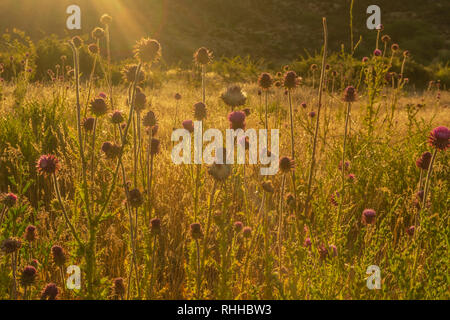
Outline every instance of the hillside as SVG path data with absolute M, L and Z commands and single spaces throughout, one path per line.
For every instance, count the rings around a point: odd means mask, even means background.
M 114 0 L 39 0 L 0 0 L 0 30 L 15 27 L 24 30 L 36 40 L 53 33 L 62 36 L 74 34 L 65 29 L 66 7 L 71 4 L 79 4 L 82 10 L 82 33 L 87 34 L 97 25 L 99 16 L 106 12 L 113 16 L 115 22 L 112 27 L 113 41 L 113 52 L 118 59 L 128 56 L 134 41 L 144 35 L 148 35 L 158 38 L 163 46 L 165 59 L 170 62 L 189 61 L 195 48 L 205 45 L 212 49 L 216 56 L 250 55 L 254 57 L 282 63 L 308 51 L 312 54 L 320 49 L 322 39 L 321 16 L 327 16 L 330 33 L 331 48 L 338 51 L 342 43 L 347 47 L 350 41 L 349 30 L 349 10 L 350 0 L 341 1 L 323 0 L 308 1 L 304 0 L 157 0 L 153 1 L 143 0 L 118 1 Z M 449 44 L 450 40 L 450 2 L 446 0 L 424 0 L 396 1 L 380 0 L 376 2 L 382 8 L 382 22 L 385 26 L 385 33 L 389 34 L 393 40 L 411 51 L 416 61 L 425 64 L 437 61 L 448 61 L 450 56 Z M 375 32 L 366 29 L 366 9 L 372 2 L 365 0 L 356 0 L 354 6 L 354 32 L 356 41 L 362 34 L 363 40 L 357 55 L 367 54 L 373 47 L 375 40 Z

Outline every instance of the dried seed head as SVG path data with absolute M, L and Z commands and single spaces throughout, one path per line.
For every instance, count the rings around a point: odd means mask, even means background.
M 60 168 L 59 160 L 53 155 L 48 154 L 50 155 L 43 155 L 38 159 L 36 167 L 39 174 L 43 175 L 47 175 L 56 174 Z
M 41 294 L 41 300 L 56 300 L 59 293 L 59 290 L 56 284 L 52 283 L 50 283 L 46 285 Z
M 151 139 L 150 148 L 150 154 L 153 156 L 159 153 L 160 151 L 160 140 L 156 139 L 157 138 L 153 138 Z
M 121 151 L 121 147 L 118 145 L 117 144 L 107 141 L 103 143 L 101 149 L 105 154 L 108 159 L 113 159 L 119 156 Z
M 356 89 L 352 86 L 348 86 L 344 91 L 344 95 L 343 100 L 346 102 L 355 102 L 356 100 Z
M 134 52 L 137 59 L 144 63 L 152 63 L 159 60 L 161 56 L 161 48 L 160 43 L 156 40 L 148 38 L 143 38 L 137 42 L 134 48 Z
M 135 64 L 130 64 L 132 65 L 126 65 L 121 71 L 122 77 L 125 82 L 132 83 L 135 81 L 136 77 L 137 67 L 139 67 Z M 137 83 L 142 83 L 145 79 L 145 74 L 143 70 L 141 69 L 137 78 Z
M 375 49 L 373 53 L 374 56 L 378 57 L 382 55 L 382 51 L 379 49 Z
M 194 223 L 190 225 L 190 233 L 191 237 L 195 240 L 203 238 L 203 232 L 200 223 Z
M 207 48 L 203 47 L 200 47 L 194 54 L 194 61 L 199 65 L 205 65 L 209 64 L 212 60 L 212 52 L 210 52 Z
M 296 71 L 287 71 L 284 77 L 284 87 L 288 89 L 293 89 L 297 87 L 299 81 L 296 73 L 294 72 Z
M 131 207 L 136 208 L 140 207 L 143 203 L 143 198 L 141 192 L 137 189 L 133 189 L 129 191 L 129 203 Z
M 265 192 L 272 193 L 274 192 L 274 188 L 273 184 L 271 180 L 265 180 L 267 181 L 263 181 L 261 185 L 262 185 L 262 187 Z
M 88 131 L 92 131 L 94 127 L 95 119 L 96 118 L 90 117 L 83 119 L 82 125 L 84 129 L 84 130 Z
M 24 235 L 24 239 L 29 242 L 32 242 L 36 240 L 37 238 L 37 236 L 36 227 L 32 225 L 28 225 L 25 230 Z
M 208 167 L 208 173 L 218 182 L 226 180 L 231 174 L 232 169 L 231 165 L 223 163 L 224 164 L 214 163 Z
M 432 154 L 429 152 L 424 152 L 416 161 L 416 166 L 421 169 L 424 170 L 428 170 L 429 165 L 432 157 Z
M 395 43 L 391 45 L 391 49 L 394 53 L 395 52 L 399 50 L 399 45 L 396 43 Z
M 313 64 L 310 66 L 310 70 L 312 71 L 316 71 L 318 68 L 317 64 Z
M 105 36 L 105 32 L 103 28 L 99 27 L 95 27 L 91 34 L 93 39 L 97 40 L 101 39 Z
M 17 201 L 17 197 L 15 194 L 11 193 L 9 193 L 1 195 L 0 199 L 2 204 L 8 208 L 9 208 L 13 207 L 16 203 Z
M 103 14 L 100 19 L 100 22 L 105 25 L 110 25 L 112 22 L 112 18 L 111 16 L 107 14 Z
M 65 251 L 62 247 L 58 245 L 54 245 L 51 249 L 52 254 L 53 256 L 53 260 L 56 265 L 60 267 L 64 266 L 65 263 L 67 258 L 66 255 Z
M 124 118 L 122 112 L 119 110 L 115 110 L 111 115 L 111 122 L 114 124 L 119 124 L 123 122 L 124 120 Z
M 113 294 L 117 297 L 123 297 L 126 291 L 125 288 L 124 279 L 119 277 L 120 278 L 117 278 L 113 279 Z
M 92 113 L 93 114 L 97 117 L 100 117 L 106 114 L 108 110 L 107 104 L 105 99 L 101 98 L 102 97 L 97 97 L 92 100 L 90 104 L 90 109 Z
M 291 171 L 294 167 L 294 161 L 290 159 L 291 158 L 285 156 L 285 157 L 280 158 L 279 163 L 279 167 L 282 173 L 287 173 Z
M 382 41 L 386 43 L 391 41 L 391 39 L 389 35 L 383 35 L 381 38 Z
M 90 53 L 94 55 L 98 54 L 99 52 L 99 47 L 95 44 L 89 44 L 88 47 L 89 54 Z
M 21 242 L 19 239 L 15 238 L 10 238 L 3 240 L 1 244 L 1 249 L 5 254 L 9 254 L 13 253 L 17 251 L 21 248 Z
M 245 104 L 247 99 L 247 94 L 243 91 L 241 87 L 237 85 L 231 85 L 233 86 L 229 86 L 226 90 L 222 92 L 221 97 L 221 98 L 224 102 L 224 103 L 233 108 L 241 106 Z
M 204 103 L 203 102 L 199 102 L 194 105 L 194 118 L 199 121 L 206 119 L 207 115 L 207 109 Z
M 83 44 L 83 40 L 78 36 L 75 36 L 72 38 L 72 42 L 76 48 L 80 48 Z
M 147 101 L 146 96 L 143 92 L 139 91 L 140 92 L 136 92 L 135 99 L 135 103 L 134 108 L 136 112 L 140 112 L 141 111 L 145 108 Z
M 157 124 L 157 120 L 155 115 L 153 111 L 149 110 L 144 116 L 142 121 L 144 126 L 147 127 L 152 127 L 156 125 Z
M 152 218 L 150 222 L 151 229 L 151 233 L 155 235 L 160 234 L 161 230 L 161 220 L 158 218 Z
M 174 95 L 175 100 L 181 100 L 182 97 L 181 94 L 177 93 Z
M 258 84 L 261 88 L 266 90 L 270 88 L 271 87 L 273 83 L 273 79 L 271 75 L 268 73 L 263 73 L 259 76 L 258 80 Z
M 32 285 L 35 281 L 37 273 L 37 271 L 35 267 L 31 266 L 26 266 L 22 272 L 20 281 L 22 285 L 22 286 L 26 287 Z

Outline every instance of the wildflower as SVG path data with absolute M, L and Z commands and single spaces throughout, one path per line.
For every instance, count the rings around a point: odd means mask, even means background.
M 83 128 L 87 131 L 92 131 L 94 126 L 95 120 L 96 119 L 92 117 L 89 117 L 84 119 L 83 120 L 82 124 Z
M 17 197 L 15 194 L 11 193 L 7 193 L 7 194 L 2 195 L 0 199 L 1 199 L 1 203 L 8 208 L 9 208 L 13 207 L 16 203 L 17 201 Z
M 347 179 L 352 182 L 353 182 L 356 178 L 355 174 L 351 173 L 347 176 Z
M 249 238 L 251 237 L 252 229 L 251 227 L 247 226 L 245 227 L 244 227 L 242 231 L 243 233 L 243 237 L 248 239 Z
M 203 238 L 203 232 L 200 223 L 194 223 L 190 225 L 190 233 L 192 238 L 196 240 L 199 239 Z
M 43 155 L 39 158 L 37 162 L 37 167 L 36 165 L 39 174 L 43 175 L 47 175 L 56 174 L 58 171 L 60 167 L 58 158 L 57 158 L 53 155 L 48 154 L 50 155 Z
M 415 232 L 415 226 L 410 226 L 410 227 L 406 229 L 406 231 L 409 236 L 413 236 Z
M 199 65 L 205 65 L 209 64 L 212 60 L 212 52 L 207 49 L 208 48 L 202 47 L 201 46 L 194 54 L 194 61 Z
M 250 108 L 246 108 L 242 110 L 245 114 L 247 118 L 251 113 L 251 112 Z
M 326 247 L 322 244 L 321 243 L 318 247 L 319 255 L 322 260 L 326 259 L 328 256 L 328 251 Z
M 126 292 L 125 288 L 124 279 L 122 278 L 115 278 L 113 281 L 113 294 L 118 297 L 122 297 L 125 293 Z
M 32 285 L 35 281 L 37 273 L 37 271 L 35 267 L 31 266 L 26 266 L 22 272 L 21 278 L 20 280 L 23 287 L 24 285 L 24 287 Z
M 194 118 L 199 121 L 206 119 L 207 114 L 207 110 L 205 105 L 203 102 L 199 102 L 194 105 Z
M 344 170 L 347 171 L 348 171 L 350 167 L 350 163 L 349 161 L 345 161 L 344 164 Z M 340 161 L 338 167 L 338 168 L 341 172 L 343 170 L 343 166 L 342 161 Z
M 258 84 L 261 88 L 266 90 L 270 88 L 271 87 L 273 83 L 273 79 L 271 75 L 268 73 L 263 73 L 259 76 L 258 80 Z
M 307 237 L 304 242 L 304 246 L 308 248 L 310 248 L 312 244 L 311 239 L 308 237 Z
M 435 128 L 430 132 L 430 134 L 428 139 L 429 145 L 439 150 L 444 151 L 450 146 L 450 131 L 447 127 L 443 126 L 440 126 Z
M 155 235 L 158 234 L 160 234 L 161 230 L 161 220 L 158 218 L 154 218 L 150 220 L 151 229 L 151 233 Z
M 124 118 L 122 112 L 119 110 L 115 110 L 111 115 L 111 122 L 115 124 L 119 124 L 123 122 L 124 120 Z
M 143 198 L 141 192 L 137 189 L 133 189 L 129 191 L 129 203 L 131 207 L 136 208 L 140 207 L 143 203 Z
M 290 159 L 291 158 L 285 156 L 285 157 L 280 158 L 279 163 L 279 167 L 282 173 L 286 173 L 290 171 L 290 170 L 294 168 L 294 161 Z
M 237 233 L 241 232 L 243 228 L 243 223 L 240 221 L 236 221 L 234 224 L 234 231 Z
M 429 167 L 432 155 L 430 152 L 424 152 L 416 161 L 416 166 L 421 169 L 424 170 L 428 170 L 428 166 Z
M 157 61 L 161 56 L 161 48 L 160 43 L 156 40 L 148 38 L 143 38 L 137 42 L 134 48 L 135 55 L 137 59 L 144 63 L 144 62 L 151 63 Z
M 306 102 L 302 102 L 301 105 L 303 109 L 304 107 L 304 110 L 307 106 Z
M 309 112 L 308 116 L 311 118 L 314 118 L 316 115 L 315 111 L 310 111 L 312 112 Z
M 380 24 L 376 26 L 376 30 L 383 31 L 384 29 L 384 28 L 383 24 Z
M 368 224 L 373 224 L 375 221 L 376 214 L 375 210 L 371 209 L 365 209 L 362 214 L 362 219 L 363 223 L 367 225 Z
M 57 296 L 58 296 L 59 290 L 56 284 L 52 283 L 48 283 L 42 292 L 41 295 L 41 300 L 56 300 Z
M 98 117 L 102 116 L 107 113 L 108 108 L 106 102 L 104 98 L 98 97 L 99 98 L 95 98 L 91 101 L 90 106 L 91 111 L 94 115 Z
M 340 193 L 337 191 L 335 192 L 331 195 L 330 200 L 331 204 L 335 205 L 333 206 L 338 206 L 339 203 L 338 202 L 339 196 L 340 198 Z
M 317 64 L 313 64 L 310 66 L 310 70 L 312 71 L 316 71 L 318 68 Z
M 30 265 L 36 268 L 37 269 L 39 265 L 40 265 L 38 260 L 37 259 L 33 259 L 30 263 Z
M 375 49 L 373 53 L 374 55 L 374 56 L 378 57 L 382 55 L 382 51 L 379 49 Z
M 105 25 L 108 25 L 112 23 L 112 18 L 111 16 L 107 14 L 103 14 L 100 19 L 100 22 Z
M 273 184 L 271 180 L 265 180 L 267 181 L 263 181 L 261 185 L 264 191 L 269 193 L 273 193 L 274 192 L 274 188 Z
M 395 43 L 391 45 L 391 49 L 394 53 L 395 52 L 399 50 L 399 45 L 396 43 Z
M 66 254 L 64 249 L 60 246 L 58 245 L 54 245 L 51 249 L 52 254 L 53 256 L 53 260 L 56 265 L 60 267 L 64 266 L 65 263 L 67 258 L 66 259 Z
M 24 237 L 25 240 L 29 242 L 32 242 L 36 240 L 37 239 L 36 228 L 36 227 L 32 225 L 28 225 L 25 230 Z
M 294 89 L 297 87 L 299 80 L 295 71 L 287 71 L 284 77 L 284 87 L 286 87 L 288 89 Z
M 356 89 L 352 86 L 348 86 L 344 91 L 344 96 L 343 100 L 346 102 L 352 102 L 356 101 Z
M 230 122 L 230 128 L 235 130 L 240 129 L 245 129 L 245 119 L 246 117 L 244 112 L 240 111 L 234 111 L 230 113 L 229 112 L 228 119 Z
M 122 78 L 123 78 L 125 82 L 132 83 L 135 81 L 136 77 L 137 67 L 139 67 L 135 64 L 130 64 L 132 65 L 127 65 L 121 70 Z M 137 83 L 142 83 L 145 79 L 145 74 L 141 69 L 137 78 Z
M 181 94 L 177 93 L 174 95 L 175 100 L 181 100 L 182 97 Z
M 97 40 L 101 39 L 105 36 L 105 32 L 103 28 L 99 27 L 95 27 L 97 28 L 94 28 L 91 34 L 93 39 Z
M 362 60 L 363 63 L 367 63 L 369 60 L 369 58 L 367 57 L 363 57 Z
M 153 111 L 149 110 L 144 116 L 142 122 L 143 120 L 143 125 L 146 127 L 152 127 L 156 125 L 157 124 L 157 120 L 155 115 Z
M 241 87 L 237 85 L 233 85 L 229 87 L 221 94 L 221 99 L 229 106 L 233 108 L 236 107 L 241 106 L 245 104 L 247 99 L 247 95 L 244 91 L 243 92 Z
M 283 84 L 279 81 L 277 81 L 274 83 L 275 87 L 280 88 L 282 85 Z
M 187 130 L 191 133 L 194 132 L 194 124 L 192 120 L 184 120 L 182 123 L 183 128 Z
M 403 53 L 403 55 L 405 58 L 409 56 L 410 54 L 411 53 L 407 50 L 406 49 Z
M 338 251 L 336 245 L 332 244 L 329 246 L 330 252 L 331 252 L 333 257 L 336 257 L 338 255 Z
M 21 247 L 21 241 L 15 238 L 9 238 L 2 241 L 0 248 L 5 254 L 15 253 L 14 252 L 18 251 Z

